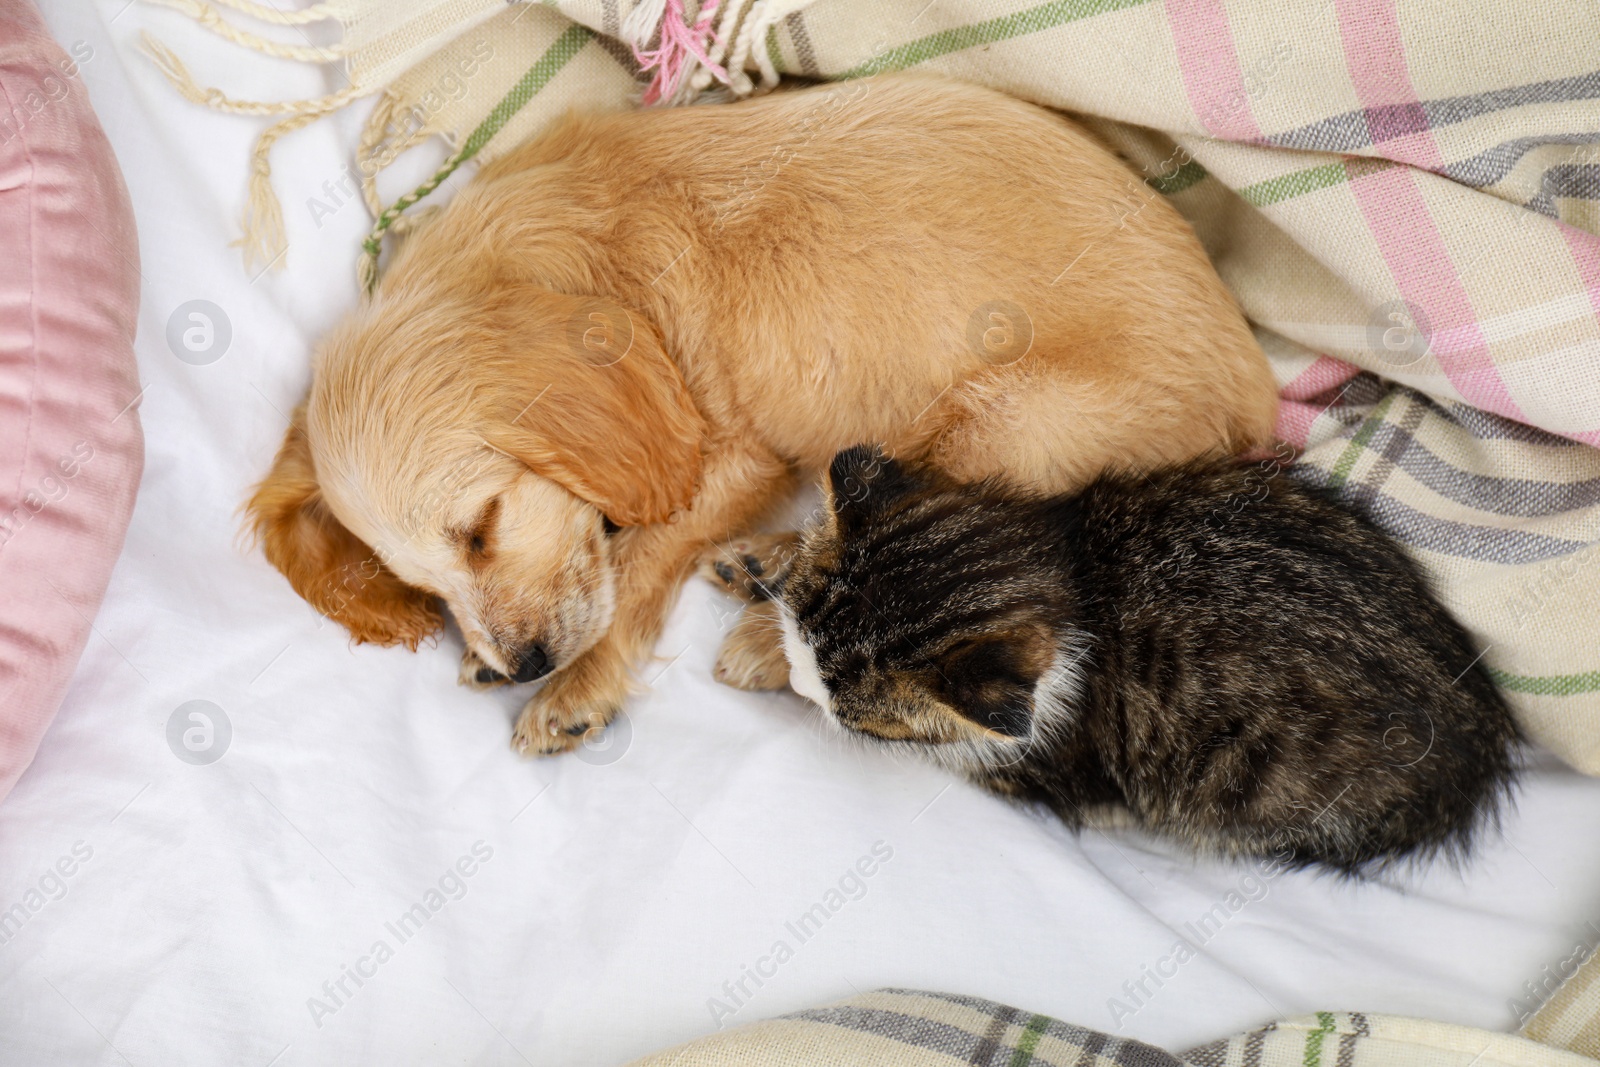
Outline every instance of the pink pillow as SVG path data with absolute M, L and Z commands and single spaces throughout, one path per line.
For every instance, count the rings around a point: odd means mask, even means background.
M 93 113 L 75 62 L 53 42 L 29 0 L 0 0 L 0 799 L 7 795 L 32 758 L 63 697 L 121 548 L 142 467 L 143 443 L 134 403 L 139 392 L 132 348 L 138 299 L 137 243 L 129 199 L 111 149 Z

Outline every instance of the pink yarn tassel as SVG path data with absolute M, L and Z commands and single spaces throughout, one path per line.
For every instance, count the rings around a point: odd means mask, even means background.
M 691 56 L 726 85 L 729 80 L 725 69 L 708 58 L 707 45 L 709 41 L 720 40 L 711 28 L 711 21 L 722 0 L 707 0 L 692 27 L 687 23 L 683 0 L 667 0 L 660 25 L 660 37 L 655 50 L 647 52 L 635 48 L 634 55 L 644 71 L 656 71 L 643 96 L 643 104 L 652 104 L 671 96 L 677 91 L 683 77 L 687 60 Z

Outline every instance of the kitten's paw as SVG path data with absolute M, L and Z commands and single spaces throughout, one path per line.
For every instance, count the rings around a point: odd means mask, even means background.
M 789 667 L 784 650 L 776 605 L 769 600 L 750 605 L 725 639 L 719 651 L 713 674 L 719 682 L 735 688 L 755 691 L 787 689 L 789 682 Z
M 508 684 L 510 679 L 485 663 L 470 647 L 463 654 L 458 675 L 458 684 L 476 690 L 486 690 Z
M 723 590 L 750 601 L 762 601 L 770 598 L 769 586 L 784 575 L 793 556 L 798 539 L 798 533 L 786 533 L 755 535 L 713 547 L 703 554 L 697 568 L 699 574 Z

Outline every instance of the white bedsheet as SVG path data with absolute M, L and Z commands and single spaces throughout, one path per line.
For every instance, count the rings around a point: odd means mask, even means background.
M 320 73 L 227 48 L 164 9 L 61 1 L 45 12 L 60 41 L 94 47 L 82 73 L 124 168 L 142 231 L 144 291 L 138 346 L 149 463 L 127 546 L 72 689 L 32 768 L 0 810 L 0 907 L 44 901 L 0 948 L 0 1065 L 610 1064 L 712 1030 L 889 984 L 966 992 L 1180 1049 L 1289 1014 L 1330 1007 L 1398 1012 L 1509 1030 L 1512 998 L 1595 937 L 1600 913 L 1600 786 L 1540 759 L 1500 840 L 1489 840 L 1464 875 L 1438 868 L 1398 889 L 1294 873 L 1258 883 L 1247 867 L 1195 861 L 1139 838 L 1071 835 L 931 770 L 845 748 L 819 730 L 798 697 L 734 693 L 708 676 L 727 605 L 699 581 L 687 587 L 659 649 L 653 692 L 630 703 L 617 746 L 590 759 L 520 760 L 506 746 L 517 693 L 475 694 L 455 687 L 458 637 L 418 653 L 351 646 L 338 626 L 319 620 L 258 553 L 239 548 L 237 506 L 267 465 L 307 380 L 310 345 L 356 299 L 352 255 L 368 219 L 354 202 L 317 221 L 305 201 L 342 176 L 358 126 L 347 115 L 287 137 L 272 159 L 292 243 L 286 270 L 252 280 L 227 242 L 234 238 L 255 124 L 183 103 L 135 49 L 140 27 L 182 47 L 199 81 L 266 98 L 329 92 Z M 222 308 L 233 330 L 227 354 L 204 367 L 180 361 L 167 346 L 168 317 L 197 298 Z M 193 699 L 222 707 L 233 735 L 220 761 L 191 766 L 168 748 L 168 718 Z M 1181 934 L 1200 944 L 1199 956 L 1176 967 L 1169 954 Z M 827 921 L 790 929 L 819 902 Z M 390 929 L 416 903 L 427 921 Z

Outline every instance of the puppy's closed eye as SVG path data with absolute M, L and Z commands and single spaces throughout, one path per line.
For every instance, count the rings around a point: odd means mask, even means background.
M 492 498 L 471 526 L 458 529 L 452 532 L 452 539 L 459 545 L 473 563 L 485 562 L 492 556 L 495 545 L 495 526 L 501 504 L 500 496 Z

